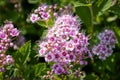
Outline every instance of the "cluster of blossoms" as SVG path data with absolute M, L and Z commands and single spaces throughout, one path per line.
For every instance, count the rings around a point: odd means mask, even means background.
M 0 71 L 2 71 L 3 70 L 5 65 L 8 64 L 12 63 L 13 62 L 14 62 L 11 56 L 9 55 L 5 55 L 5 54 L 9 47 L 14 47 L 14 42 L 13 44 L 12 39 L 18 36 L 19 34 L 19 32 L 16 27 L 15 29 L 12 23 L 7 23 L 2 27 L 0 29 Z
M 75 73 L 73 73 L 75 78 L 84 78 L 85 76 L 85 72 L 81 71 L 81 69 L 79 67 L 78 69 L 73 72 Z
M 60 75 L 61 74 L 69 74 L 69 68 L 68 68 L 71 63 L 83 65 L 86 65 L 87 63 L 87 61 L 85 59 L 89 57 L 92 57 L 90 51 L 88 49 L 89 42 L 87 41 L 89 40 L 88 36 L 85 36 L 84 33 L 80 33 L 79 31 L 80 29 L 80 25 L 79 21 L 78 21 L 76 16 L 74 17 L 71 15 L 65 15 L 58 17 L 56 21 L 55 22 L 54 26 L 50 29 L 48 31 L 48 35 L 47 33 L 46 39 L 39 44 L 40 47 L 39 52 L 40 56 L 45 57 L 45 61 L 48 62 L 54 62 L 54 65 L 52 67 L 52 71 L 56 74 Z
M 15 29 L 14 26 L 12 23 L 8 23 L 4 25 L 0 30 L 0 52 L 3 53 L 10 47 L 13 47 L 14 45 L 14 43 L 12 41 L 13 38 L 19 35 L 19 32 L 16 27 Z
M 3 53 L 1 53 L 0 56 L 0 72 L 4 72 L 5 68 L 4 69 L 5 66 L 13 63 L 14 61 L 12 57 L 13 56 L 7 55 L 6 55 Z
M 97 45 L 93 47 L 92 51 L 95 55 L 99 56 L 99 59 L 105 60 L 106 58 L 106 57 L 110 56 L 113 52 L 113 50 L 111 49 L 115 48 L 115 44 L 117 40 L 116 39 L 114 32 L 110 30 L 106 29 L 106 30 L 98 35 L 98 39 L 100 40 L 100 44 Z
M 68 6 L 63 7 L 65 8 L 59 7 L 58 8 L 57 4 L 53 5 L 49 5 L 44 4 L 40 5 L 36 10 L 35 8 L 34 13 L 31 14 L 30 19 L 31 22 L 34 23 L 38 21 L 43 21 L 44 20 L 45 21 L 49 19 L 50 18 L 54 18 L 58 17 L 59 11 L 61 14 L 61 12 L 63 13 L 67 13 L 70 7 Z
M 36 10 L 35 8 L 34 13 L 31 14 L 30 20 L 33 24 L 34 23 L 39 20 L 48 20 L 50 18 L 50 14 L 53 13 L 52 10 L 57 8 L 57 5 L 53 6 L 51 5 L 49 6 L 45 4 L 40 5 Z M 55 13 L 54 14 L 55 16 Z

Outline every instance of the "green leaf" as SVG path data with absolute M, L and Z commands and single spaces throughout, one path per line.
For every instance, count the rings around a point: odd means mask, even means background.
M 87 4 L 81 3 L 77 1 L 75 2 L 76 1 L 72 1 L 72 5 L 73 3 L 74 7 L 85 6 L 92 6 L 92 4 Z
M 38 3 L 38 0 L 29 0 L 27 1 L 31 4 L 35 4 Z
M 116 20 L 118 17 L 116 14 L 115 16 L 109 17 L 107 18 L 107 22 L 111 22 Z
M 120 28 L 118 27 L 114 27 L 113 29 L 117 38 L 118 44 L 119 48 L 120 46 Z
M 43 27 L 47 28 L 45 21 L 41 21 L 37 22 L 37 24 Z
M 103 13 L 110 8 L 112 4 L 112 0 L 107 0 L 107 2 L 106 3 L 98 14 L 98 16 L 102 15 L 102 13 Z
M 79 6 L 81 7 L 77 7 L 76 6 L 75 11 L 77 14 L 87 27 L 88 30 L 90 30 L 90 29 L 92 25 L 92 18 L 91 13 L 89 7 L 85 6 Z M 87 14 L 87 15 L 86 16 L 86 14 Z M 90 31 L 88 31 L 88 32 L 89 32 Z
M 64 4 L 69 3 L 72 1 L 70 0 L 60 0 L 60 3 Z
M 42 71 L 46 70 L 46 64 L 44 63 L 40 63 L 34 66 L 35 70 L 35 75 L 38 76 L 42 74 Z
M 118 5 L 120 4 L 116 5 L 110 8 L 109 12 L 113 13 L 119 16 L 117 17 L 120 17 L 120 5 Z
M 100 16 L 109 9 L 112 5 L 112 0 L 99 0 L 95 1 L 95 2 L 93 6 L 94 11 L 93 9 L 94 12 L 95 17 L 96 16 Z
M 3 76 L 1 71 L 0 74 L 0 79 L 3 80 Z
M 20 64 L 24 64 L 22 65 L 26 64 L 26 63 L 29 58 L 31 51 L 31 41 L 27 41 L 29 42 L 25 42 L 27 43 L 25 44 L 14 54 L 14 58 L 16 62 L 16 63 Z

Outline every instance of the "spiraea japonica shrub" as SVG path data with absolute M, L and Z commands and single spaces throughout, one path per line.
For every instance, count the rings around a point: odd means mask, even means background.
M 114 0 L 0 0 L 0 25 L 2 25 L 0 28 L 0 80 L 119 80 L 120 72 L 119 56 L 120 48 L 120 30 L 119 26 L 120 18 L 120 9 L 119 11 L 120 5 L 120 1 Z M 3 25 L 4 21 L 13 21 L 11 22 L 7 22 Z M 19 31 L 17 28 L 14 27 L 19 27 Z

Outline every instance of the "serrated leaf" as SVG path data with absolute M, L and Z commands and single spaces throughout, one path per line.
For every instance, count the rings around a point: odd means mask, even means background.
M 14 55 L 14 60 L 15 58 L 16 63 L 21 64 L 23 64 L 24 65 L 27 61 L 30 55 L 31 51 L 31 41 L 27 41 L 29 42 L 25 42 L 27 43 L 23 45 Z
M 44 71 L 46 68 L 46 64 L 44 63 L 40 63 L 34 66 L 35 70 L 35 74 L 38 75 L 40 75 L 42 71 Z

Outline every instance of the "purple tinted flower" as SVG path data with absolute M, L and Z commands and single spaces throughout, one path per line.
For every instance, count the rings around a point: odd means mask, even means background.
M 0 32 L 0 38 L 3 39 L 7 39 L 7 34 L 3 33 L 5 32 Z
M 105 32 L 99 33 L 98 38 L 100 40 L 100 44 L 97 45 L 93 47 L 92 52 L 99 57 L 99 59 L 105 60 L 106 58 L 107 57 L 111 55 L 113 51 L 112 48 L 116 47 L 115 46 L 115 44 L 117 40 L 115 36 L 113 31 L 105 29 L 107 30 L 103 31 Z
M 59 66 L 61 65 L 57 64 L 53 64 L 52 69 L 54 70 Z
M 80 65 L 84 65 L 84 61 L 81 60 L 80 63 Z
M 77 57 L 73 54 L 69 54 L 69 58 L 70 62 L 75 62 L 76 58 Z
M 7 23 L 1 28 L 0 33 L 0 40 L 1 38 L 0 43 L 0 52 L 4 52 L 10 47 L 14 47 L 10 45 L 12 44 L 10 43 L 14 43 L 12 41 L 12 37 L 15 37 L 19 35 L 19 32 L 16 27 L 15 29 L 12 23 Z
M 5 70 L 5 66 L 13 63 L 14 62 L 13 58 L 9 55 L 4 55 L 6 54 L 2 53 L 0 55 L 0 64 L 1 68 L 0 66 L 0 72 L 4 72 Z
M 51 36 L 48 38 L 48 42 L 55 42 L 56 37 L 55 36 Z
M 53 61 L 55 57 L 52 53 L 49 53 L 45 55 L 45 61 L 48 62 Z
M 68 40 L 69 38 L 70 37 L 66 34 L 62 34 L 61 33 L 60 38 L 63 42 Z
M 41 16 L 44 20 L 48 20 L 50 16 L 48 13 L 43 12 L 42 11 Z
M 13 29 L 14 27 L 15 26 L 11 23 L 8 23 L 4 25 L 3 29 L 7 30 L 8 29 Z
M 75 37 L 74 39 L 73 37 L 73 41 L 75 45 L 79 45 L 79 38 Z
M 5 68 L 4 67 L 0 67 L 0 72 L 4 72 L 5 70 Z
M 101 44 L 111 45 L 113 48 L 117 40 L 116 39 L 115 35 L 113 31 L 109 30 L 106 29 L 106 30 L 98 35 L 98 39 L 99 39 Z
M 37 8 L 41 11 L 44 11 L 45 12 L 48 6 L 46 4 L 43 4 Z
M 68 53 L 67 51 L 63 51 L 62 53 L 61 51 L 61 55 L 64 59 L 65 56 L 65 59 Z
M 17 28 L 15 28 L 11 30 L 10 34 L 13 38 L 14 37 L 19 35 L 19 30 L 18 32 Z
M 9 55 L 7 55 L 6 58 L 6 63 L 9 64 L 13 63 L 14 62 L 13 58 Z
M 60 74 L 64 73 L 65 70 L 64 69 L 62 66 L 58 65 L 54 70 L 55 74 L 61 75 Z
M 57 67 L 57 70 L 56 68 L 55 73 L 59 75 L 63 73 L 64 69 L 61 67 Z
M 44 56 L 46 52 L 46 50 L 44 49 L 40 49 L 39 52 L 40 56 Z

